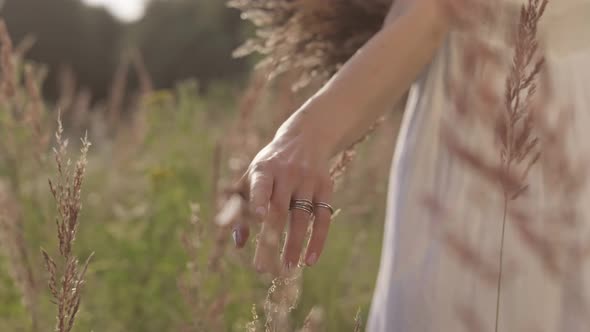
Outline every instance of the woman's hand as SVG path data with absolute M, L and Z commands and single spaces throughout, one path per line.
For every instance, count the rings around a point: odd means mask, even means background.
M 294 200 L 307 200 L 314 203 L 331 203 L 332 181 L 329 174 L 329 161 L 331 154 L 331 147 L 327 140 L 322 138 L 319 131 L 301 119 L 305 117 L 305 111 L 296 114 L 280 128 L 273 140 L 257 154 L 239 184 L 240 189 L 249 202 L 250 209 L 257 218 L 264 223 L 258 240 L 254 262 L 256 269 L 262 272 L 272 272 L 274 262 L 278 261 L 281 234 L 288 225 L 288 230 L 284 245 L 283 256 L 283 268 L 287 271 L 297 266 L 304 250 L 303 246 L 309 223 L 313 222 L 311 237 L 303 256 L 305 265 L 311 266 L 316 263 L 322 253 L 330 224 L 331 212 L 328 208 L 315 206 L 313 215 L 301 209 L 290 209 Z M 244 247 L 249 234 L 248 225 L 240 224 L 234 227 L 233 236 L 237 247 Z
M 317 203 L 330 203 L 332 184 L 329 177 L 328 162 L 332 154 L 345 148 L 362 136 L 371 125 L 402 98 L 423 69 L 428 64 L 443 42 L 450 27 L 446 6 L 442 6 L 440 0 L 410 0 L 402 15 L 391 21 L 351 58 L 342 67 L 323 88 L 319 91 L 279 129 L 273 141 L 257 155 L 240 182 L 240 189 L 243 195 L 250 203 L 252 211 L 263 223 L 254 260 L 255 266 L 259 271 L 273 272 L 273 262 L 277 262 L 281 234 L 288 222 L 288 230 L 283 253 L 283 265 L 287 270 L 297 265 L 302 252 L 305 234 L 312 216 L 299 208 L 290 210 L 293 200 L 307 200 Z M 323 249 L 330 223 L 330 212 L 328 208 L 315 206 L 311 239 L 303 257 L 306 264 L 313 265 L 318 259 Z M 233 233 L 237 247 L 244 246 L 249 234 L 248 225 L 237 224 Z M 446 0 L 453 3 L 467 0 Z

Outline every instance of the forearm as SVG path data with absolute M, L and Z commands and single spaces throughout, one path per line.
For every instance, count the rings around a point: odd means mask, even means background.
M 407 11 L 392 23 L 387 25 L 347 62 L 334 77 L 290 118 L 282 129 L 298 125 L 317 133 L 322 144 L 326 144 L 329 151 L 336 152 L 346 147 L 363 134 L 383 113 L 391 108 L 405 93 L 424 67 L 429 63 L 447 34 L 449 24 L 433 0 L 417 0 Z

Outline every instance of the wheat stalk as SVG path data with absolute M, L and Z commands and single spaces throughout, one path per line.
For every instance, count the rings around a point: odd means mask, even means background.
M 450 96 L 455 112 L 460 118 L 469 120 L 469 116 L 478 116 L 491 131 L 498 145 L 499 163 L 487 161 L 480 152 L 472 150 L 460 139 L 455 128 L 448 124 L 442 127 L 441 134 L 444 143 L 452 155 L 491 184 L 498 186 L 502 195 L 502 211 L 500 245 L 500 251 L 495 264 L 482 255 L 459 236 L 452 233 L 446 234 L 445 241 L 452 254 L 459 259 L 464 266 L 471 267 L 486 284 L 494 284 L 496 291 L 495 332 L 499 327 L 502 286 L 505 278 L 504 255 L 504 246 L 508 217 L 514 217 L 515 212 L 510 203 L 525 194 L 528 189 L 527 181 L 530 170 L 541 158 L 539 139 L 534 133 L 534 126 L 533 97 L 537 91 L 538 77 L 543 68 L 544 60 L 540 54 L 537 39 L 537 26 L 547 6 L 547 0 L 530 0 L 522 7 L 511 44 L 513 53 L 511 64 L 504 82 L 504 92 L 502 97 L 497 97 L 488 80 L 475 75 L 485 66 L 497 69 L 502 65 L 502 55 L 489 46 L 475 34 L 468 37 L 463 46 L 461 79 L 453 81 L 452 77 L 448 83 Z M 476 331 L 482 323 L 473 311 L 462 308 L 458 311 L 461 320 L 469 330 Z M 426 203 L 429 210 L 436 215 L 443 218 L 449 218 L 450 212 L 436 200 L 427 199 Z M 543 252 L 539 237 L 533 235 L 529 230 L 529 242 L 536 252 Z M 465 82 L 476 82 L 470 85 L 471 89 L 456 89 Z M 497 29 L 496 17 L 489 17 Z M 524 223 L 517 223 L 524 235 Z
M 81 303 L 81 294 L 85 280 L 85 274 L 93 254 L 91 254 L 81 266 L 77 257 L 73 254 L 72 249 L 78 230 L 80 221 L 79 216 L 81 209 L 81 190 L 85 174 L 87 161 L 87 153 L 91 144 L 86 137 L 82 139 L 81 155 L 73 168 L 70 161 L 67 157 L 67 149 L 68 141 L 62 138 L 63 130 L 61 119 L 58 119 L 58 129 L 56 133 L 57 146 L 54 150 L 57 173 L 57 180 L 49 180 L 49 187 L 57 205 L 58 214 L 55 220 L 57 228 L 58 248 L 61 260 L 60 268 L 54 259 L 42 248 L 42 252 L 49 275 L 49 289 L 57 307 L 57 319 L 55 331 L 62 332 L 71 332 Z
M 532 133 L 532 117 L 530 113 L 531 100 L 536 90 L 536 79 L 544 63 L 544 58 L 536 60 L 538 47 L 537 40 L 537 25 L 545 10 L 548 0 L 529 0 L 528 4 L 522 8 L 516 37 L 512 68 L 506 81 L 505 102 L 506 116 L 501 118 L 498 134 L 502 144 L 500 152 L 504 172 L 509 175 L 515 165 L 525 162 L 529 163 L 526 167 L 522 178 L 526 179 L 528 171 L 540 156 L 540 151 L 529 160 L 525 159 L 537 148 L 538 140 Z M 495 331 L 498 332 L 502 282 L 504 246 L 508 208 L 509 202 L 515 199 L 528 188 L 524 183 L 517 187 L 509 187 L 503 184 L 504 206 L 502 225 L 498 275 Z

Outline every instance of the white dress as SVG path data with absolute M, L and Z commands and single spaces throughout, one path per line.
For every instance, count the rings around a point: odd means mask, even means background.
M 504 193 L 456 154 L 441 137 L 442 128 L 451 128 L 467 146 L 494 165 L 500 163 L 499 141 L 493 139 L 493 130 L 482 125 L 464 126 L 459 119 L 454 119 L 453 106 L 447 95 L 449 76 L 460 68 L 461 32 L 453 32 L 427 69 L 411 89 L 394 157 L 390 181 L 387 216 L 380 269 L 367 327 L 368 332 L 499 331 L 503 332 L 552 331 L 567 332 L 590 331 L 590 268 L 586 259 L 572 260 L 573 250 L 553 255 L 541 245 L 534 251 L 536 242 L 518 227 L 516 213 L 509 213 L 504 224 Z M 548 81 L 552 90 L 550 108 L 568 110 L 571 121 L 562 133 L 563 143 L 557 150 L 573 164 L 580 166 L 584 159 L 590 160 L 590 0 L 551 0 L 539 26 L 539 39 L 544 48 Z M 526 178 L 527 192 L 509 203 L 522 208 L 530 215 L 529 226 L 549 242 L 559 240 L 590 244 L 590 190 L 580 185 L 572 194 L 556 176 L 543 142 L 539 146 L 541 157 L 532 167 Z M 564 202 L 573 206 L 580 221 L 574 231 L 559 228 L 573 216 L 565 213 Z M 507 47 L 497 33 L 489 32 L 483 39 L 498 48 Z M 519 8 L 525 0 L 504 0 L 509 11 Z M 538 88 L 536 94 L 545 94 L 549 91 Z M 584 185 L 582 174 L 576 180 Z M 499 280 L 500 265 L 504 274 Z

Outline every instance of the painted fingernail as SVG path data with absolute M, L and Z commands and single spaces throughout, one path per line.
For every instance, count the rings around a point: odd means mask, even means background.
M 306 261 L 306 263 L 308 266 L 312 266 L 316 264 L 318 257 L 319 256 L 315 253 L 311 253 L 313 254 L 309 255 Z

